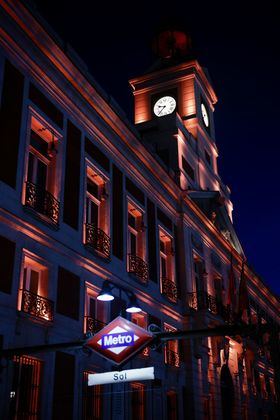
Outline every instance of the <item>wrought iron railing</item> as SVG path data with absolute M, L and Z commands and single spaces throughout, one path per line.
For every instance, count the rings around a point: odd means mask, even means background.
M 140 279 L 142 283 L 147 283 L 148 279 L 148 264 L 138 256 L 132 254 L 128 254 L 128 272 L 134 274 Z
M 174 351 L 167 348 L 166 347 L 165 360 L 166 364 L 167 364 L 174 367 L 179 367 L 180 365 L 180 358 L 178 353 Z
M 168 298 L 171 302 L 176 303 L 178 298 L 178 291 L 177 286 L 174 281 L 171 280 L 167 278 L 161 278 L 161 285 L 162 291 L 161 293 Z
M 103 322 L 89 316 L 85 316 L 85 322 L 86 332 L 90 332 L 93 334 L 94 334 L 101 330 L 101 329 L 107 324 Z
M 54 315 L 54 302 L 46 298 L 33 293 L 25 289 L 21 289 L 22 297 L 21 306 L 21 310 L 24 312 L 41 319 L 52 322 Z
M 93 224 L 86 223 L 85 226 L 85 244 L 88 246 L 101 253 L 108 258 L 110 258 L 110 254 L 111 242 L 110 238 L 102 229 L 98 228 Z
M 188 303 L 190 308 L 197 310 L 201 310 L 206 309 L 214 313 L 216 313 L 217 306 L 215 301 L 215 297 L 211 296 L 207 292 L 203 291 L 199 291 L 197 292 L 187 293 Z
M 207 310 L 213 314 L 221 316 L 226 322 L 231 323 L 235 321 L 236 316 L 231 307 L 223 305 L 222 302 L 218 301 L 216 297 L 211 295 L 204 291 L 199 291 L 197 292 L 187 293 L 188 306 L 192 309 L 197 310 Z
M 25 206 L 32 209 L 37 212 L 47 217 L 50 221 L 56 225 L 58 225 L 59 221 L 59 212 L 60 204 L 58 200 L 50 193 L 41 187 L 27 180 L 26 185 L 25 202 Z

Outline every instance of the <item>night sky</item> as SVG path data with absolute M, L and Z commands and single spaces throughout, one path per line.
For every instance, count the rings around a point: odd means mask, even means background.
M 208 68 L 218 97 L 215 114 L 216 140 L 219 151 L 219 171 L 223 180 L 231 189 L 234 208 L 234 225 L 249 262 L 274 291 L 280 295 L 279 259 L 280 221 L 280 158 L 279 117 L 280 113 L 279 96 L 280 58 L 279 53 L 280 27 L 278 13 L 269 2 L 258 6 L 255 2 L 239 2 L 183 1 L 151 1 L 131 2 L 128 9 L 123 2 L 101 2 L 81 0 L 77 2 L 45 0 L 36 0 L 37 7 L 46 20 L 65 41 L 69 42 L 87 64 L 92 74 L 101 85 L 121 106 L 133 121 L 133 100 L 128 83 L 129 78 L 140 75 L 152 65 L 155 59 L 151 49 L 151 40 L 160 27 L 167 22 L 176 23 L 190 33 L 195 53 L 200 64 Z

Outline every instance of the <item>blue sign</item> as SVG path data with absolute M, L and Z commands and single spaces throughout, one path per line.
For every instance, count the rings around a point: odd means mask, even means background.
M 126 332 L 109 334 L 103 335 L 101 341 L 102 339 L 102 349 L 121 347 L 133 346 L 134 344 L 134 332 L 132 331 L 128 331 Z

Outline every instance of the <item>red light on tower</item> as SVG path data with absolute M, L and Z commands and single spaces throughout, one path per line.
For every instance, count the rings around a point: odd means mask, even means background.
M 166 59 L 178 57 L 184 57 L 190 53 L 191 47 L 191 40 L 189 36 L 185 32 L 177 30 L 165 30 L 156 36 L 153 41 L 153 49 L 156 54 L 160 57 Z

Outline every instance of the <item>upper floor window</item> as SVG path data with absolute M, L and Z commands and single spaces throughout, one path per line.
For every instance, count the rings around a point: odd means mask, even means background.
M 160 260 L 160 265 L 161 293 L 171 301 L 175 303 L 177 300 L 177 288 L 175 280 L 174 269 L 174 257 L 173 238 L 167 232 L 160 228 L 159 231 L 159 238 Z
M 108 258 L 110 257 L 110 237 L 109 235 L 110 229 L 109 200 L 109 192 L 108 194 L 109 187 L 109 183 L 107 178 L 90 164 L 88 164 L 86 168 L 86 187 L 85 210 L 84 216 L 85 226 L 85 244 L 102 255 Z
M 166 345 L 165 348 L 165 363 L 171 366 L 175 367 L 179 367 L 180 365 L 179 349 L 178 340 L 169 340 Z M 173 332 L 177 329 L 165 323 L 164 326 L 164 330 L 168 332 Z
M 86 287 L 85 304 L 85 313 L 84 332 L 90 332 L 94 334 L 103 328 L 107 324 L 105 323 L 106 317 L 106 307 L 104 303 L 96 299 L 97 295 L 89 286 Z
M 24 198 L 24 203 L 26 207 L 35 211 L 48 221 L 53 223 L 54 225 L 58 225 L 59 219 L 59 201 L 57 200 L 59 184 L 58 181 L 57 155 L 58 149 L 58 134 L 44 121 L 38 116 L 32 114 L 30 121 L 30 131 L 29 142 L 26 159 Z
M 209 151 L 205 150 L 205 159 L 208 165 L 211 166 L 211 155 L 207 152 Z
M 182 166 L 185 172 L 191 179 L 191 180 L 195 181 L 195 172 L 193 168 L 186 159 L 182 156 Z
M 148 326 L 148 315 L 144 312 L 140 312 L 142 313 L 132 313 L 131 316 L 131 321 L 142 328 L 146 330 Z M 149 347 L 147 347 L 143 349 L 142 354 L 144 356 L 149 356 L 150 351 Z
M 49 321 L 53 321 L 53 302 L 48 297 L 49 295 L 48 268 L 34 257 L 24 253 L 23 260 L 23 267 L 20 285 L 18 305 L 18 309 L 24 312 L 41 319 Z
M 127 241 L 128 263 L 128 271 L 136 275 L 142 282 L 146 283 L 148 279 L 148 265 L 145 260 L 146 256 L 145 230 L 146 230 L 144 223 L 144 214 L 142 210 L 136 205 L 132 201 L 128 201 L 127 210 Z
M 207 273 L 206 273 L 204 261 L 196 254 L 194 254 L 193 261 L 194 282 L 194 287 L 197 293 L 207 290 L 207 285 L 205 281 L 206 279 Z

